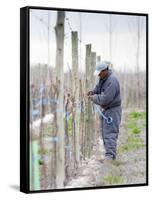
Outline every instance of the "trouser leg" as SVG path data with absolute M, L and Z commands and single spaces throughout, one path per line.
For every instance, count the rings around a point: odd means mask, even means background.
M 105 148 L 104 136 L 103 125 L 104 122 L 102 121 L 104 121 L 101 115 L 100 117 L 100 131 L 103 142 L 104 148 Z
M 111 117 L 112 117 L 113 121 L 109 125 L 105 119 L 103 119 L 103 123 L 102 134 L 105 150 L 105 158 L 108 159 L 115 159 L 116 157 L 117 140 L 118 139 L 119 127 L 121 119 L 121 109 L 120 109 L 111 110 L 113 109 L 105 111 L 105 115 Z

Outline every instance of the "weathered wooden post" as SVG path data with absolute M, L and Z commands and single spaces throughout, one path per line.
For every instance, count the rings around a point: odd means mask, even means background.
M 80 91 L 79 89 L 80 95 L 80 124 L 79 128 L 80 136 L 80 147 L 81 155 L 81 159 L 82 159 L 86 158 L 83 156 L 85 155 L 84 150 L 85 144 L 84 146 L 85 142 L 84 144 L 85 139 L 84 126 L 85 122 L 84 124 L 85 121 L 84 116 L 84 91 L 83 84 L 83 80 L 79 80 L 79 87 Z
M 91 74 L 90 79 L 90 89 L 95 87 L 95 79 L 93 74 L 94 74 L 96 63 L 96 54 L 95 52 L 91 52 L 91 59 L 90 74 Z M 96 134 L 97 132 L 95 126 L 96 128 L 96 113 L 94 113 L 93 109 L 92 111 L 92 116 L 91 114 L 92 118 L 90 120 L 92 125 L 92 129 L 91 142 L 93 143 L 95 140 L 97 136 Z M 92 150 L 92 145 L 91 148 Z
M 79 114 L 78 110 L 79 100 L 79 79 L 78 59 L 78 32 L 71 32 L 72 44 L 72 95 L 74 98 L 74 111 L 73 115 L 74 119 L 73 118 L 74 124 L 73 130 L 74 128 L 74 151 L 75 165 L 76 167 L 80 160 L 80 152 L 79 135 Z
M 101 56 L 97 56 L 97 62 L 98 64 L 101 60 Z
M 91 145 L 92 126 L 91 122 L 92 114 L 92 102 L 91 102 L 87 99 L 86 98 L 85 113 L 85 157 L 90 157 Z M 94 75 L 92 74 L 91 73 L 91 44 L 87 44 L 89 45 L 86 45 L 86 78 L 85 87 L 86 93 L 92 88 L 92 84 L 91 87 L 90 86 L 91 80 L 92 78 L 90 77 Z
M 64 86 L 64 74 L 63 67 L 64 47 L 64 26 L 65 12 L 63 11 L 58 11 L 57 14 L 57 20 L 55 28 L 56 36 L 56 61 L 56 75 L 58 91 L 58 95 L 57 100 L 58 100 L 57 111 L 56 119 L 57 121 L 57 128 L 56 147 L 56 155 L 57 159 L 56 164 L 56 184 L 57 188 L 61 188 L 64 186 L 65 172 L 65 158 L 64 139 L 64 120 L 63 109 L 64 89 L 63 84 Z
M 94 80 L 94 75 L 93 75 L 95 70 L 96 62 L 96 52 L 91 52 L 91 64 L 90 73 L 92 73 L 91 76 L 91 80 L 92 82 L 89 84 L 94 86 L 95 78 Z M 98 56 L 98 58 L 99 58 L 99 57 Z
M 40 107 L 40 120 L 41 120 L 39 132 L 39 144 L 40 150 L 39 148 L 40 153 L 40 157 L 41 173 L 41 189 L 45 189 L 46 187 L 46 165 L 43 152 L 44 152 L 45 147 L 44 140 L 44 129 L 43 118 L 45 114 L 45 107 L 43 103 L 43 102 L 45 95 L 46 91 L 45 84 L 42 84 L 40 87 L 40 104 L 41 102 Z

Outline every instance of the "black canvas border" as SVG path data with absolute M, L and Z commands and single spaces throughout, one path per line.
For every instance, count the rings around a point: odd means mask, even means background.
M 54 192 L 66 191 L 83 190 L 94 190 L 98 189 L 117 188 L 133 187 L 142 186 L 148 186 L 149 182 L 149 176 L 148 178 L 149 173 L 148 162 L 148 148 L 149 144 L 148 135 L 148 94 L 148 84 L 149 80 L 148 73 L 148 51 L 149 53 L 148 44 L 148 39 L 149 33 L 148 35 L 149 29 L 148 31 L 149 23 L 149 17 L 148 13 L 137 13 L 129 12 L 107 11 L 95 10 L 75 9 L 65 8 L 47 7 L 31 6 L 27 6 L 20 9 L 20 191 L 26 193 L 31 193 Z M 30 191 L 30 187 L 29 160 L 29 155 L 30 151 L 29 142 L 29 104 L 30 94 L 29 92 L 30 62 L 30 15 L 29 13 L 30 9 L 49 10 L 56 10 L 54 11 L 62 10 L 60 11 L 79 12 L 96 13 L 105 14 L 123 15 L 146 16 L 146 183 L 136 184 L 132 184 L 109 186 L 88 187 L 76 188 L 51 189 L 46 190 L 42 190 Z
M 20 9 L 20 191 L 27 193 L 29 192 L 29 60 L 29 13 L 29 9 L 26 7 Z

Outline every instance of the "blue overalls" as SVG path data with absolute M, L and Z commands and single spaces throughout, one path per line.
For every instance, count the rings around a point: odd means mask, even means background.
M 94 90 L 92 91 L 92 95 L 93 95 L 91 99 L 95 104 L 100 105 L 101 108 L 103 113 L 106 117 L 110 117 L 112 118 L 112 122 L 108 124 L 106 119 L 105 119 L 100 115 L 102 129 L 102 135 L 105 151 L 105 159 L 116 159 L 116 153 L 117 141 L 121 119 L 122 110 L 121 109 L 121 104 L 120 87 L 119 83 L 117 79 L 113 74 L 111 70 L 109 70 L 108 75 L 105 79 L 100 79 Z

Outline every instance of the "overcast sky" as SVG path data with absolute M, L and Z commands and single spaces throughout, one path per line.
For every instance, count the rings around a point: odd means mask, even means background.
M 66 12 L 65 21 L 64 63 L 64 70 L 66 71 L 71 65 L 71 38 L 70 27 L 74 31 L 78 31 L 78 36 L 82 43 L 79 42 L 79 66 L 80 70 L 85 71 L 85 45 L 92 43 L 92 51 L 94 51 L 101 56 L 102 60 L 111 60 L 116 70 L 123 70 L 124 67 L 130 70 L 134 71 L 136 64 L 137 42 L 137 23 L 139 16 L 119 15 L 115 15 L 91 13 L 73 12 Z M 37 10 L 30 10 L 30 61 L 31 65 L 38 63 L 48 63 L 52 66 L 55 66 L 56 41 L 54 28 L 56 23 L 57 11 Z M 145 71 L 146 63 L 146 16 L 140 16 L 140 36 L 140 69 Z M 110 36 L 109 32 L 110 28 L 110 17 L 111 19 L 111 25 L 112 35 L 111 46 L 109 42 L 110 41 Z M 112 55 L 110 59 L 110 45 L 111 47 L 111 53 Z M 48 24 L 50 28 L 48 33 Z M 49 25 L 48 22 L 48 16 L 49 18 Z

